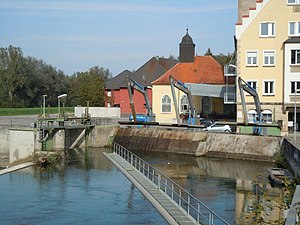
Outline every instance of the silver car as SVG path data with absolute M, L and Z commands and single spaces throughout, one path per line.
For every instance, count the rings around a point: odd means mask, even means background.
M 231 130 L 231 127 L 229 125 L 213 124 L 203 129 L 203 131 L 216 132 L 229 132 L 230 134 Z

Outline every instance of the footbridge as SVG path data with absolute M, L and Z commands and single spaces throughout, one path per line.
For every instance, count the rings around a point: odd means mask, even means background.
M 170 224 L 180 224 L 184 225 L 195 224 L 206 224 L 210 225 L 225 224 L 229 224 L 216 213 L 173 181 L 161 172 L 146 162 L 117 143 L 114 143 L 113 148 L 114 149 L 113 153 L 103 153 L 117 168 L 121 170 L 124 174 L 140 191 L 158 211 L 166 220 Z

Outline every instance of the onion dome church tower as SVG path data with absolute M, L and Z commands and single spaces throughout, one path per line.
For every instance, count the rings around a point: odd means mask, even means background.
M 188 28 L 187 30 L 186 35 L 183 37 L 181 42 L 179 45 L 179 62 L 185 62 L 183 63 L 190 62 L 192 63 L 194 61 L 195 51 L 195 45 L 193 42 L 193 40 L 188 33 Z

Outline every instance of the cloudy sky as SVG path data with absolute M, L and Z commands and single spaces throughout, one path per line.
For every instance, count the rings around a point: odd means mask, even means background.
M 234 27 L 237 20 L 237 0 L 140 0 L 25 0 L 0 0 L 0 47 L 6 47 L 10 45 L 22 48 L 24 56 L 33 56 L 46 62 L 70 75 L 78 71 L 85 71 L 96 65 L 109 69 L 115 75 L 126 69 L 133 70 L 137 69 L 153 56 L 162 56 L 167 57 L 171 55 L 178 56 L 178 45 L 185 34 L 187 26 L 196 46 L 197 55 L 203 55 L 209 46 L 214 54 L 233 52 L 234 48 L 233 43 Z

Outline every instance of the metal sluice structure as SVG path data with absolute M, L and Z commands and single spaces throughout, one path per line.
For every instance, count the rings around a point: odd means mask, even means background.
M 184 212 L 186 215 L 194 220 L 195 224 L 205 224 L 212 225 L 221 224 L 230 225 L 225 220 L 202 202 L 195 197 L 189 193 L 187 191 L 164 174 L 136 155 L 117 143 L 114 143 L 113 148 L 114 152 L 126 161 L 154 184 L 159 192 L 163 193 L 173 204 L 177 206 L 179 210 Z

